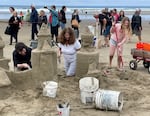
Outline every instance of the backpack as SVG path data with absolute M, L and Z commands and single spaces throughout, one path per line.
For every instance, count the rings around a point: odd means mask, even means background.
M 52 24 L 52 14 L 50 14 L 49 19 L 49 23 Z
M 61 11 L 59 12 L 58 10 L 58 20 L 61 21 L 62 21 L 62 15 Z

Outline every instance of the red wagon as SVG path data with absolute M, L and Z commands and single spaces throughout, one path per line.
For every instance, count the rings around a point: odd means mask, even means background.
M 131 49 L 131 55 L 133 56 L 134 60 L 131 60 L 129 64 L 130 68 L 130 69 L 135 70 L 136 70 L 139 62 L 142 61 L 143 61 L 143 66 L 148 69 L 149 74 L 150 72 L 150 44 L 146 43 L 140 43 L 142 42 L 136 44 L 136 48 Z

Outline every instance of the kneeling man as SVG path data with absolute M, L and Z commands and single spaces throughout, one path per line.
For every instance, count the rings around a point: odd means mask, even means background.
M 31 53 L 32 49 L 26 46 L 24 43 L 20 42 L 15 45 L 15 50 L 13 52 L 13 60 L 15 69 L 17 69 L 19 71 L 28 70 L 26 69 L 31 69 L 32 67 L 30 59 L 31 61 Z

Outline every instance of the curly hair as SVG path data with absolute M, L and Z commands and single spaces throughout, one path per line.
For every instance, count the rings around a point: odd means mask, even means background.
M 67 41 L 65 37 L 65 35 L 67 32 L 70 36 L 68 43 L 69 45 L 74 44 L 75 40 L 75 38 L 74 31 L 69 27 L 65 28 L 61 31 L 61 32 L 58 38 L 60 43 L 64 45 L 64 43 L 65 45 Z

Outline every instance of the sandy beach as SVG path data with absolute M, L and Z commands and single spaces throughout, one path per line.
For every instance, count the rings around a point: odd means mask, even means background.
M 109 53 L 109 48 L 104 48 L 96 49 L 99 53 L 100 56 L 99 61 L 99 73 L 90 73 L 84 76 L 91 76 L 97 78 L 100 82 L 100 88 L 108 90 L 121 91 L 123 94 L 124 100 L 124 104 L 122 112 L 107 111 L 103 111 L 95 108 L 94 104 L 91 106 L 82 104 L 80 99 L 80 95 L 79 82 L 80 78 L 78 77 L 68 78 L 64 78 L 63 63 L 58 65 L 58 84 L 59 84 L 56 98 L 43 97 L 41 89 L 37 89 L 23 90 L 19 88 L 15 88 L 13 84 L 11 86 L 7 87 L 0 88 L 0 116 L 58 116 L 58 111 L 57 113 L 56 104 L 64 102 L 69 102 L 71 108 L 70 112 L 70 116 L 111 116 L 150 116 L 150 96 L 149 92 L 150 86 L 150 75 L 147 70 L 143 66 L 142 62 L 139 63 L 137 70 L 134 71 L 129 68 L 129 62 L 133 59 L 131 53 L 131 48 L 135 48 L 136 44 L 138 40 L 135 35 L 131 37 L 131 41 L 125 44 L 124 49 L 124 53 L 123 58 L 126 71 L 122 72 L 116 70 L 116 57 L 114 58 L 113 67 L 110 71 L 110 75 L 104 75 L 103 70 L 107 68 L 109 59 L 108 55 Z M 4 53 L 4 57 L 11 59 L 11 61 L 9 64 L 10 68 L 13 72 L 12 55 L 12 51 L 14 50 L 15 42 L 13 45 L 9 45 L 9 40 L 10 42 L 9 36 L 4 34 L 4 31 L 7 25 L 7 22 L 0 22 L 0 31 L 1 35 L 0 35 L 5 43 Z M 18 39 L 19 42 L 23 42 L 29 46 L 30 44 L 31 27 L 27 23 L 23 23 L 23 25 L 19 32 Z M 149 34 L 149 29 L 150 27 L 149 22 L 143 22 L 142 41 L 150 43 Z M 85 33 L 87 25 L 94 25 L 96 20 L 82 20 L 80 27 L 80 34 Z M 100 38 L 103 43 L 103 36 L 100 36 Z M 70 21 L 68 21 L 67 26 L 70 26 Z

